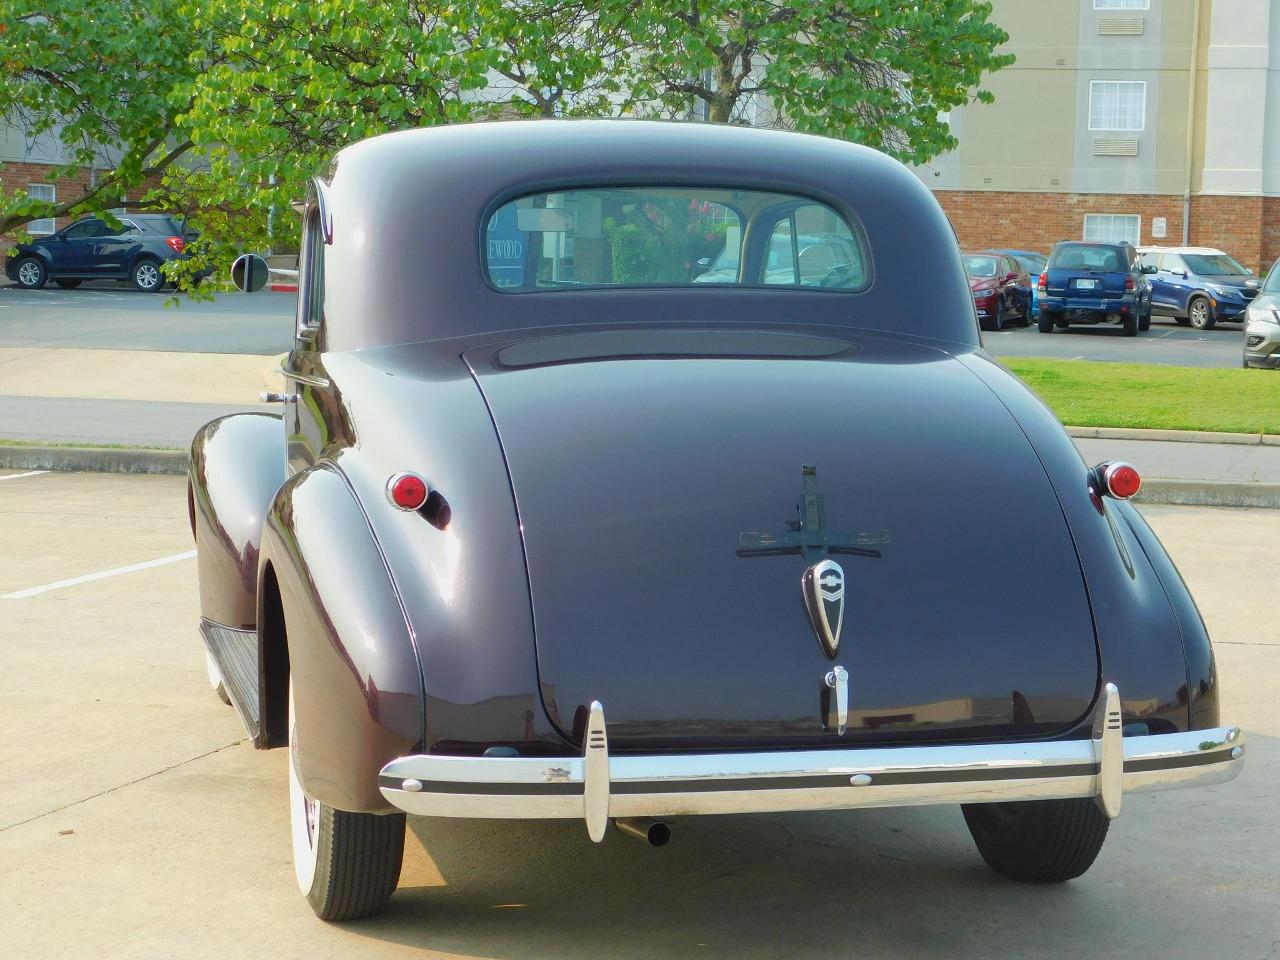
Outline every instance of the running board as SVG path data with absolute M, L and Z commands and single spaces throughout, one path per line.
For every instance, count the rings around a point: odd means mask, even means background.
M 200 633 L 221 674 L 224 687 L 254 744 L 258 745 L 260 729 L 259 662 L 257 630 L 233 628 L 203 618 L 200 623 Z

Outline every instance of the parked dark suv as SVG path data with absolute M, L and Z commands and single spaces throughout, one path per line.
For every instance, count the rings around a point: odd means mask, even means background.
M 162 264 L 184 256 L 186 244 L 198 236 L 197 231 L 167 214 L 127 214 L 119 217 L 121 226 L 116 229 L 97 216 L 84 218 L 49 236 L 18 247 L 15 255 L 8 257 L 5 264 L 6 275 L 26 289 L 43 288 L 50 279 L 65 288 L 74 288 L 86 279 L 111 279 L 131 282 L 136 289 L 147 292 L 160 290 L 165 282 Z
M 1121 325 L 1124 336 L 1133 336 L 1149 329 L 1151 316 L 1151 286 L 1134 247 L 1126 242 L 1108 243 L 1080 241 L 1064 241 L 1055 245 L 1038 283 L 1040 313 L 1037 327 L 1041 333 L 1052 333 L 1055 327 L 1066 328 L 1072 323 L 1094 324 L 1112 322 Z

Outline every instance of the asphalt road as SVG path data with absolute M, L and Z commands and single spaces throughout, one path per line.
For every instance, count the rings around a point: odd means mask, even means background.
M 1128 797 L 1094 869 L 1071 884 L 1043 887 L 1006 883 L 984 868 L 955 808 L 676 819 L 672 844 L 656 851 L 614 833 L 595 847 L 577 821 L 491 822 L 410 818 L 402 882 L 385 915 L 371 921 L 329 926 L 315 919 L 296 889 L 290 858 L 284 751 L 254 752 L 234 714 L 209 691 L 197 629 L 196 583 L 182 478 L 44 474 L 7 479 L 0 476 L 0 669 L 0 944 L 14 958 L 387 958 L 391 957 L 722 958 L 1038 958 L 1159 957 L 1163 960 L 1249 960 L 1275 955 L 1280 930 L 1280 632 L 1271 613 L 1280 511 L 1144 507 L 1192 587 L 1216 641 L 1225 721 L 1246 726 L 1249 759 L 1238 781 L 1210 788 Z M 177 558 L 162 565 L 13 600 L 6 593 L 160 558 Z
M 293 293 L 219 294 L 214 302 L 192 302 L 183 297 L 176 307 L 165 307 L 170 294 L 143 294 L 124 284 L 98 281 L 68 291 L 53 286 L 32 292 L 12 286 L 0 288 L 0 347 L 61 347 L 269 355 L 283 353 L 291 347 L 296 299 Z
M 215 303 L 182 302 L 178 308 L 165 308 L 166 295 L 144 295 L 117 283 L 97 282 L 68 292 L 54 287 L 30 292 L 13 287 L 0 288 L 0 347 L 36 346 L 254 354 L 284 353 L 292 345 L 294 294 L 219 294 Z M 1127 339 L 1113 326 L 1075 327 L 1045 336 L 1032 327 L 984 333 L 984 343 L 994 354 L 1232 368 L 1240 368 L 1242 348 L 1240 324 L 1228 324 L 1210 331 L 1194 331 L 1157 318 L 1149 332 Z

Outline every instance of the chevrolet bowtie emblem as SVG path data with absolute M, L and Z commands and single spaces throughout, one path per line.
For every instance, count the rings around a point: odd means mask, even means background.
M 790 524 L 787 531 L 776 534 L 753 532 L 741 532 L 738 557 L 752 557 L 800 554 L 810 563 L 801 581 L 805 605 L 818 638 L 826 655 L 834 660 L 838 649 L 845 607 L 845 572 L 838 562 L 828 559 L 832 554 L 878 558 L 883 554 L 874 546 L 888 544 L 888 531 L 866 531 L 855 534 L 830 533 L 824 528 L 824 497 L 817 491 L 816 467 L 805 464 L 802 469 L 802 493 L 797 503 L 798 520 Z

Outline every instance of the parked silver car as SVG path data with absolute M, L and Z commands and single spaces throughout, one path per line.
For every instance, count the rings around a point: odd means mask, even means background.
M 1277 260 L 1267 275 L 1258 294 L 1247 307 L 1245 319 L 1243 366 L 1274 369 L 1280 366 L 1280 260 Z

